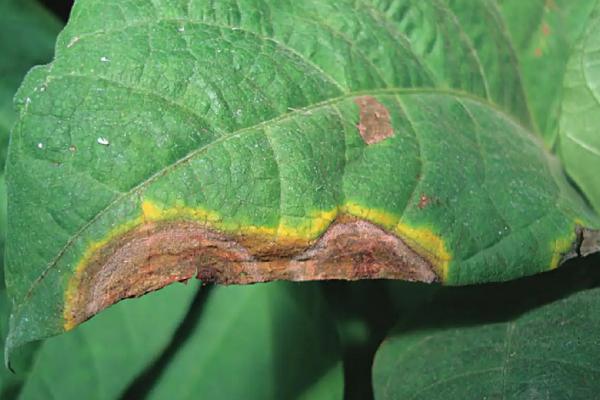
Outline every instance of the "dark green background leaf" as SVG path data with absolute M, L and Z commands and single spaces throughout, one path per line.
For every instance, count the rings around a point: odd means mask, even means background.
M 341 399 L 343 394 L 343 379 L 339 344 L 334 324 L 317 285 L 285 283 L 281 282 L 248 286 L 216 287 L 210 297 L 188 340 L 180 346 L 150 392 L 150 399 L 176 398 L 181 399 L 196 399 L 200 397 L 211 399 L 301 399 Z
M 25 383 L 19 395 L 19 399 L 40 399 L 55 400 L 70 399 L 110 400 L 119 398 L 131 382 L 157 358 L 169 343 L 174 332 L 182 320 L 198 288 L 199 284 L 191 284 L 187 287 L 174 285 L 162 291 L 150 294 L 139 299 L 126 301 L 110 308 L 106 312 L 75 330 L 63 335 L 45 341 L 38 350 Z
M 594 399 L 600 389 L 598 364 L 600 345 L 597 334 L 600 324 L 596 311 L 600 303 L 600 273 L 598 267 L 600 257 L 595 256 L 585 262 L 571 263 L 569 267 L 543 276 L 521 280 L 502 285 L 488 285 L 480 287 L 442 289 L 431 304 L 414 311 L 414 315 L 400 323 L 378 350 L 373 371 L 374 390 L 377 399 L 446 399 L 450 398 L 565 399 Z

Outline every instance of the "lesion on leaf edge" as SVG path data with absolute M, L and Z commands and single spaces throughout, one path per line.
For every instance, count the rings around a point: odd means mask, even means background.
M 451 256 L 442 239 L 427 228 L 416 228 L 400 222 L 389 224 L 398 219 L 380 210 L 374 210 L 355 204 L 346 204 L 328 212 L 314 213 L 314 224 L 302 227 L 240 227 L 234 232 L 228 231 L 229 226 L 219 226 L 218 214 L 199 208 L 179 207 L 167 208 L 146 199 L 142 204 L 140 216 L 112 230 L 102 239 L 89 245 L 75 268 L 74 273 L 68 282 L 64 298 L 64 329 L 69 330 L 109 305 L 123 298 L 135 297 L 177 281 L 184 281 L 193 277 L 225 284 L 262 282 L 272 280 L 369 279 L 382 278 L 429 281 L 445 281 Z M 184 256 L 195 260 L 195 265 L 176 263 L 165 254 L 152 254 L 147 245 L 145 251 L 123 247 L 138 240 L 151 240 L 156 230 L 166 229 L 172 232 L 185 228 L 204 238 L 204 245 L 181 252 Z M 129 292 L 123 283 L 115 286 L 115 277 L 103 270 L 112 256 L 111 272 L 117 271 L 115 262 L 122 266 L 130 264 L 132 256 L 161 259 L 173 269 L 167 274 L 162 267 L 159 282 L 154 275 L 149 285 L 141 284 L 139 279 L 128 284 L 139 288 Z M 82 294 L 93 282 L 100 270 L 103 281 L 110 282 L 122 293 L 85 313 L 81 310 L 96 301 L 92 299 L 82 300 Z M 183 243 L 190 242 L 191 236 L 180 236 L 172 245 L 181 250 Z M 163 230 L 159 243 L 166 244 L 173 236 L 165 235 Z M 99 292 L 96 287 L 96 294 L 106 299 L 110 290 Z M 208 255 L 201 256 L 202 248 L 210 250 Z M 335 246 L 337 256 L 330 254 Z M 205 268 L 202 264 L 215 267 Z

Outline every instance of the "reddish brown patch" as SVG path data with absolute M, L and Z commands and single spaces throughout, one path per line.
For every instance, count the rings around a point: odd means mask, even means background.
M 419 199 L 418 208 L 422 209 L 426 207 L 429 204 L 430 200 L 425 194 L 421 194 L 421 195 Z
M 542 49 L 540 47 L 536 47 L 538 48 L 535 48 L 534 53 L 535 57 L 541 57 L 543 54 Z
M 213 282 L 225 284 L 244 284 L 276 280 L 291 280 L 295 281 L 337 279 L 350 280 L 384 278 L 431 282 L 438 279 L 430 264 L 411 249 L 399 238 L 366 221 L 348 217 L 341 217 L 331 225 L 325 234 L 314 243 L 307 243 L 302 247 L 297 243 L 283 247 L 271 241 L 272 245 L 256 247 L 256 243 L 270 241 L 264 238 L 231 237 L 208 229 L 196 223 L 188 222 L 149 223 L 137 228 L 117 239 L 97 253 L 80 275 L 74 277 L 76 289 L 66 305 L 68 324 L 73 326 L 84 321 L 105 308 L 124 298 L 139 296 L 177 281 L 185 281 L 195 276 L 205 282 Z
M 389 112 L 385 106 L 379 102 L 374 97 L 368 96 L 361 96 L 354 99 L 360 110 L 360 119 L 357 128 L 365 143 L 369 144 L 375 144 L 393 135 L 394 133 Z
M 545 36 L 549 36 L 551 32 L 549 25 L 545 22 L 542 25 L 542 34 Z

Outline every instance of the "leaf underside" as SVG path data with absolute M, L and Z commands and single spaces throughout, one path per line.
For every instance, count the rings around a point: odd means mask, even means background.
M 507 295 L 504 303 L 496 302 L 492 313 L 485 304 L 452 304 L 452 297 L 444 298 L 449 304 L 438 303 L 439 309 L 429 308 L 422 310 L 421 327 L 408 331 L 401 327 L 385 341 L 378 350 L 373 367 L 373 379 L 375 398 L 379 400 L 403 398 L 420 399 L 477 398 L 543 399 L 562 398 L 584 399 L 594 397 L 599 390 L 597 365 L 598 349 L 597 331 L 600 323 L 596 311 L 600 301 L 600 289 L 596 288 L 574 294 L 566 298 L 497 322 L 492 320 L 508 310 L 521 307 L 524 300 L 535 296 L 530 293 L 521 297 L 521 303 L 510 303 L 516 300 L 514 294 Z M 482 290 L 479 298 L 484 299 L 495 293 L 488 289 L 486 295 Z M 546 292 L 549 287 L 540 285 Z
M 514 49 L 499 10 L 492 1 L 466 6 L 453 2 L 388 2 L 346 1 L 333 4 L 307 0 L 286 4 L 258 2 L 110 1 L 78 1 L 57 44 L 55 61 L 31 71 L 15 99 L 21 116 L 14 129 L 8 160 L 9 224 L 7 287 L 15 305 L 9 348 L 72 328 L 116 301 L 196 276 L 205 281 L 244 283 L 272 280 L 395 278 L 461 284 L 506 280 L 551 269 L 578 253 L 600 221 L 566 179 L 557 162 L 534 135 Z

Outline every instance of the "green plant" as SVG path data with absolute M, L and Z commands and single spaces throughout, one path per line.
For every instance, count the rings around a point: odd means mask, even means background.
M 600 250 L 599 99 L 600 6 L 595 0 L 534 2 L 512 0 L 452 1 L 275 1 L 78 0 L 57 40 L 53 62 L 30 70 L 14 98 L 18 114 L 12 130 L 7 162 L 8 220 L 5 269 L 6 291 L 12 306 L 5 355 L 18 375 L 0 375 L 3 394 L 25 398 L 340 398 L 412 398 L 592 398 L 600 391 L 595 364 L 600 352 L 594 333 L 600 323 L 592 311 L 599 299 L 597 256 L 539 276 L 524 278 Z M 30 65 L 48 59 L 59 24 L 32 2 L 4 1 L 2 45 L 5 93 L 3 107 Z M 459 288 L 406 282 L 306 283 L 281 282 L 247 286 L 173 285 L 139 299 L 112 304 L 196 277 L 204 283 L 246 284 L 266 281 L 347 280 L 387 278 L 476 286 Z M 6 136 L 15 116 L 2 108 L 2 129 Z M 72 329 L 100 312 L 97 317 L 65 335 L 30 344 Z

